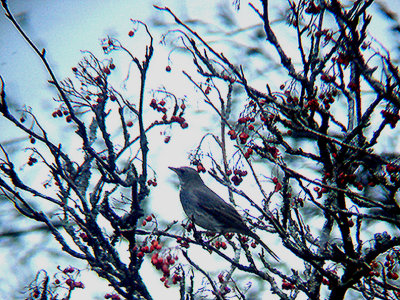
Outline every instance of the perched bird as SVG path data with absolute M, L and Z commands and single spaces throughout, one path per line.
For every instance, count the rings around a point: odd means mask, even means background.
M 240 215 L 233 206 L 227 203 L 220 197 L 205 185 L 199 174 L 195 169 L 188 167 L 179 167 L 181 168 L 168 167 L 178 175 L 181 187 L 180 192 L 180 200 L 185 213 L 193 223 L 207 230 L 224 234 L 230 232 L 232 232 L 246 235 L 252 238 L 264 247 L 267 252 L 276 260 L 279 261 L 279 257 L 260 239 L 260 237 L 249 229 Z

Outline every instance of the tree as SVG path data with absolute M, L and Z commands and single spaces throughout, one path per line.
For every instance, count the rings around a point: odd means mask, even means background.
M 276 35 L 268 0 L 249 4 L 262 25 L 245 30 L 249 43 L 239 49 L 249 57 L 249 62 L 267 62 L 277 68 L 270 73 L 279 74 L 278 78 L 265 77 L 254 79 L 252 65 L 239 65 L 196 31 L 191 23 L 183 21 L 168 8 L 155 6 L 157 10 L 172 17 L 179 29 L 167 31 L 163 40 L 192 58 L 192 63 L 183 73 L 210 109 L 206 112 L 219 119 L 207 135 L 197 137 L 199 144 L 189 159 L 199 172 L 206 172 L 228 189 L 230 203 L 247 208 L 242 213 L 249 225 L 261 236 L 280 244 L 282 262 L 274 263 L 260 246 L 246 237 L 203 232 L 190 222 L 181 224 L 185 230 L 181 233 L 177 224 L 160 224 L 156 210 L 147 215 L 145 209 L 151 187 L 158 184 L 150 175 L 148 160 L 151 153 L 147 136 L 156 127 L 179 124 L 182 130 L 191 130 L 186 119 L 188 100 L 164 89 L 157 89 L 150 100 L 146 92 L 149 65 L 154 54 L 153 37 L 148 26 L 138 20 L 128 36 L 134 36 L 139 28 L 147 35 L 143 58 L 138 56 L 112 37 L 105 38 L 101 45 L 108 56 L 120 51 L 127 54 L 140 77 L 138 99 L 135 103 L 109 83 L 109 76 L 117 66 L 110 57 L 102 60 L 90 53 L 73 69 L 76 78 L 58 81 L 46 59 L 45 49 L 39 50 L 24 33 L 9 10 L 6 1 L 1 1 L 6 15 L 41 59 L 57 92 L 58 107 L 53 114 L 53 118 L 64 118 L 72 135 L 79 139 L 78 156 L 73 158 L 60 142 L 52 139 L 33 111 L 26 108 L 20 115 L 9 107 L 6 96 L 6 85 L 2 78 L 0 111 L 3 117 L 28 135 L 31 145 L 27 166 L 40 166 L 52 176 L 44 189 L 26 184 L 6 148 L 1 145 L 0 180 L 1 191 L 21 214 L 37 223 L 44 224 L 66 253 L 89 264 L 92 270 L 109 283 L 115 291 L 104 296 L 110 299 L 151 299 L 151 291 L 140 275 L 143 261 L 150 260 L 155 269 L 160 270 L 165 287 L 175 284 L 179 285 L 181 299 L 193 298 L 197 294 L 218 299 L 233 297 L 248 299 L 259 297 L 254 290 L 247 289 L 241 274 L 251 275 L 280 299 L 294 299 L 298 297 L 344 299 L 346 295 L 356 298 L 399 299 L 400 289 L 397 283 L 400 239 L 398 235 L 398 197 L 400 165 L 397 160 L 396 135 L 400 104 L 399 86 L 400 77 L 393 51 L 380 44 L 369 33 L 373 11 L 381 10 L 394 25 L 394 31 L 400 28 L 395 14 L 375 1 L 289 1 L 284 17 L 286 31 L 294 36 L 296 47 L 289 47 L 291 38 Z M 76 277 L 78 270 L 70 267 L 59 270 L 64 276 L 53 287 L 47 274 L 32 285 L 29 298 L 55 299 L 58 287 L 67 286 L 65 298 L 69 299 L 74 289 L 85 287 Z M 207 273 L 207 265 L 198 263 L 189 249 L 195 245 L 227 262 L 230 268 L 214 274 Z M 176 256 L 169 249 L 172 242 L 178 243 L 181 256 Z M 232 31 L 233 38 L 225 43 L 232 48 L 240 46 Z M 112 129 L 117 119 L 122 136 L 114 136 Z M 196 290 L 195 280 L 204 276 L 206 283 Z M 146 119 L 149 109 L 160 113 L 153 119 Z M 215 146 L 205 150 L 203 144 L 210 138 Z M 291 256 L 303 263 L 293 266 L 288 262 Z M 271 57 L 265 56 L 265 43 L 270 48 Z M 126 249 L 129 253 L 127 260 L 121 255 Z M 127 119 L 127 113 L 135 116 L 134 120 Z M 115 201 L 117 192 L 123 200 Z M 55 210 L 58 218 L 50 217 Z

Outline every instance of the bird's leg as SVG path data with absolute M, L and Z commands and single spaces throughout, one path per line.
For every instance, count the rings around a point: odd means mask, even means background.
M 196 226 L 193 226 L 193 235 L 196 241 L 201 242 L 199 243 L 203 243 L 203 240 L 200 232 L 198 231 L 197 230 Z
M 192 218 L 192 223 L 190 223 L 194 226 L 191 226 L 191 230 L 193 230 L 193 236 L 196 241 L 202 246 L 202 248 L 206 250 L 211 254 L 211 250 L 205 245 L 210 243 L 208 242 L 210 241 L 203 241 L 201 234 L 201 232 L 199 232 L 194 224 L 194 222 Z
M 214 235 L 206 242 L 210 243 L 214 240 L 221 236 L 223 234 L 220 233 L 215 235 Z
M 203 242 L 201 235 L 201 234 L 197 229 L 195 225 L 194 216 L 192 215 L 189 219 L 189 221 L 186 227 L 189 232 L 192 230 L 193 230 L 193 235 L 194 239 L 200 243 L 204 243 Z

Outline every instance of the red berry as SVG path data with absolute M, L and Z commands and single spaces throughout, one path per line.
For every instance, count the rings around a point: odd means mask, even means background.
M 390 272 L 387 274 L 389 279 L 396 280 L 400 277 L 399 276 L 396 272 Z
M 228 136 L 229 135 L 231 140 L 235 140 L 237 136 L 236 132 L 234 131 L 236 130 L 229 130 L 228 132 Z
M 66 280 L 66 284 L 69 286 L 72 286 L 74 282 L 71 278 L 69 278 Z
M 238 123 L 241 124 L 246 123 L 247 119 L 245 117 L 241 117 L 238 119 Z
M 249 138 L 249 135 L 247 133 L 243 132 L 239 135 L 239 137 L 241 144 L 245 144 L 246 143 L 248 138 Z
M 133 31 L 129 31 L 128 36 L 131 37 L 135 34 L 134 33 Z
M 197 171 L 200 172 L 201 172 L 205 173 L 206 171 L 205 167 L 200 163 L 197 165 Z
M 168 72 L 172 71 L 171 70 L 171 68 L 168 64 L 168 66 L 166 66 L 165 70 Z

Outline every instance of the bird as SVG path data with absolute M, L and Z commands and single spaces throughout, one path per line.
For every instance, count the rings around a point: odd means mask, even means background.
M 250 230 L 241 216 L 234 207 L 226 202 L 212 190 L 206 186 L 197 171 L 193 168 L 184 166 L 185 167 L 168 167 L 178 175 L 180 183 L 180 199 L 184 212 L 193 223 L 207 230 L 223 234 L 228 233 L 236 233 L 243 234 L 250 237 L 263 246 L 268 253 L 277 261 L 279 261 L 279 257 L 262 241 L 258 235 Z

